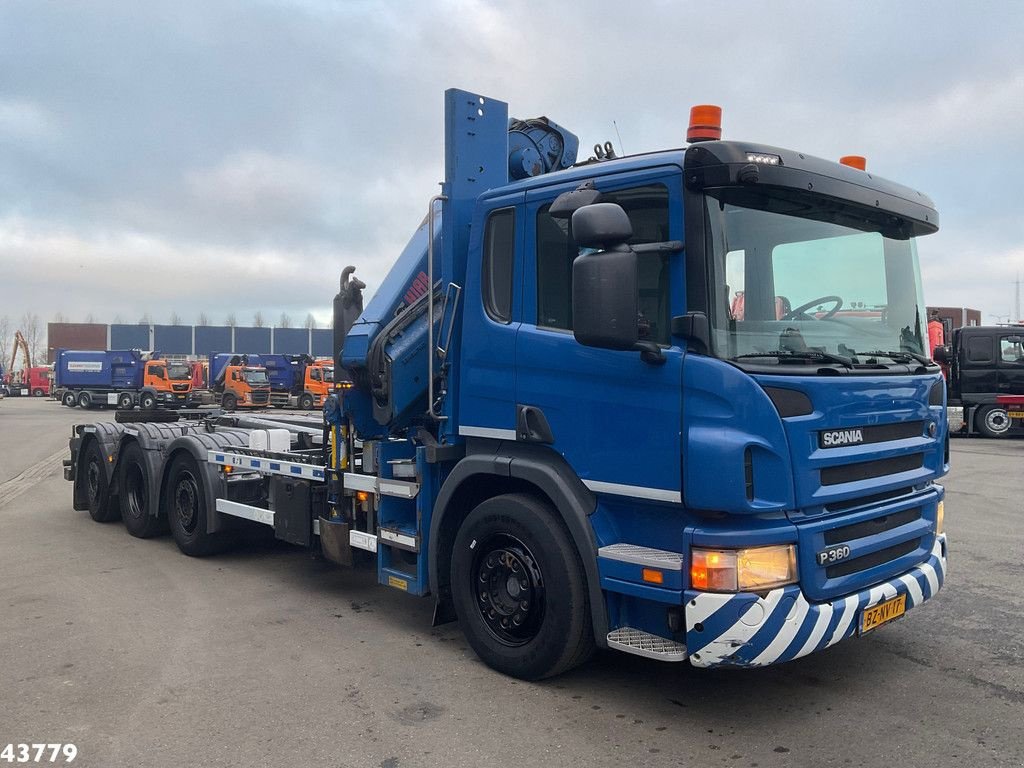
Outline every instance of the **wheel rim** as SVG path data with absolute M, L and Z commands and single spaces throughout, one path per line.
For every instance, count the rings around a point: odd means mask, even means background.
M 502 644 L 512 647 L 521 646 L 531 641 L 537 634 L 544 618 L 545 604 L 544 578 L 536 559 L 526 545 L 512 536 L 502 534 L 488 539 L 478 548 L 471 571 L 471 589 L 481 618 L 490 633 Z
M 197 481 L 190 471 L 184 469 L 179 476 L 174 493 L 174 507 L 173 512 L 180 527 L 185 533 L 190 534 L 194 533 L 198 525 L 199 517 L 199 491 Z
M 145 481 L 142 470 L 138 463 L 133 462 L 126 467 L 125 483 L 126 498 L 129 515 L 136 519 L 141 518 L 145 515 L 146 505 Z
M 88 499 L 91 505 L 95 501 L 99 493 L 99 482 L 101 469 L 97 460 L 93 458 L 88 462 L 86 478 Z
M 988 429 L 995 433 L 1002 433 L 1008 430 L 1011 423 L 1009 418 L 1007 412 L 1000 409 L 994 409 L 987 412 L 985 416 L 985 423 Z
M 76 399 L 74 395 L 70 393 L 64 396 L 64 402 L 65 406 L 72 406 L 76 404 Z

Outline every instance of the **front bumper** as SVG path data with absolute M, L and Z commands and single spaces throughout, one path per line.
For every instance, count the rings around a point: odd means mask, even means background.
M 798 585 L 792 585 L 772 590 L 762 597 L 756 594 L 724 594 L 686 590 L 686 645 L 691 663 L 698 667 L 757 667 L 788 661 L 831 646 L 858 632 L 859 618 L 864 610 L 905 593 L 907 611 L 931 598 L 942 586 L 946 571 L 946 536 L 940 533 L 927 560 L 903 574 L 878 585 L 829 602 L 813 603 L 807 600 Z

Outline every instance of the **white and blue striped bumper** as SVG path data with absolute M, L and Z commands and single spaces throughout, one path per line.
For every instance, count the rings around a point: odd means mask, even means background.
M 797 585 L 772 590 L 763 597 L 753 594 L 720 594 L 687 590 L 686 595 L 686 645 L 691 663 L 698 667 L 758 667 L 788 661 L 831 646 L 856 633 L 862 611 L 905 593 L 907 611 L 931 598 L 942 586 L 946 571 L 946 536 L 937 536 L 929 559 L 902 575 L 868 589 L 829 602 L 811 603 Z

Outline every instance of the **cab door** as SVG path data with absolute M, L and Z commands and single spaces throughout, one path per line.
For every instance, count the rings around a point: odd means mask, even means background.
M 523 320 L 516 339 L 516 402 L 519 439 L 547 445 L 562 456 L 591 490 L 620 496 L 670 502 L 681 501 L 681 363 L 684 351 L 671 343 L 670 325 L 672 316 L 683 312 L 683 255 L 640 254 L 640 324 L 642 337 L 659 343 L 666 359 L 661 365 L 643 361 L 639 352 L 601 349 L 579 345 L 572 333 L 572 262 L 579 253 L 566 220 L 552 218 L 547 211 L 558 194 L 576 188 L 577 182 L 527 193 L 525 213 Z M 681 176 L 678 168 L 664 167 L 594 180 L 605 201 L 619 203 L 630 217 L 634 234 L 632 244 L 682 240 Z
M 1005 334 L 1000 337 L 998 353 L 998 394 L 1005 395 L 1024 395 L 1024 335 L 1016 334 Z
M 469 243 L 460 367 L 460 385 L 458 389 L 459 434 L 466 437 L 485 437 L 515 440 L 515 386 L 517 371 L 515 341 L 521 318 L 523 231 L 522 212 L 523 192 L 491 198 L 480 204 L 474 215 Z

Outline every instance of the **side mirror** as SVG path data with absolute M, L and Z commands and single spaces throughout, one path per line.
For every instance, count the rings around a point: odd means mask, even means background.
M 937 346 L 933 348 L 933 361 L 943 364 L 949 364 L 950 361 L 948 348 L 944 346 Z
M 581 208 L 599 202 L 602 196 L 600 192 L 596 189 L 592 180 L 588 180 L 574 190 L 563 193 L 554 200 L 549 209 L 549 215 L 556 219 L 570 219 L 575 212 Z
M 572 214 L 571 225 L 573 239 L 580 246 L 606 251 L 616 248 L 620 249 L 624 248 L 633 234 L 631 224 L 627 215 L 620 205 L 612 203 L 594 203 L 578 209 Z
M 583 345 L 618 350 L 634 350 L 639 339 L 638 321 L 638 275 L 636 254 L 630 249 L 618 251 L 606 251 L 579 256 L 573 261 L 572 276 L 572 301 L 574 338 Z

